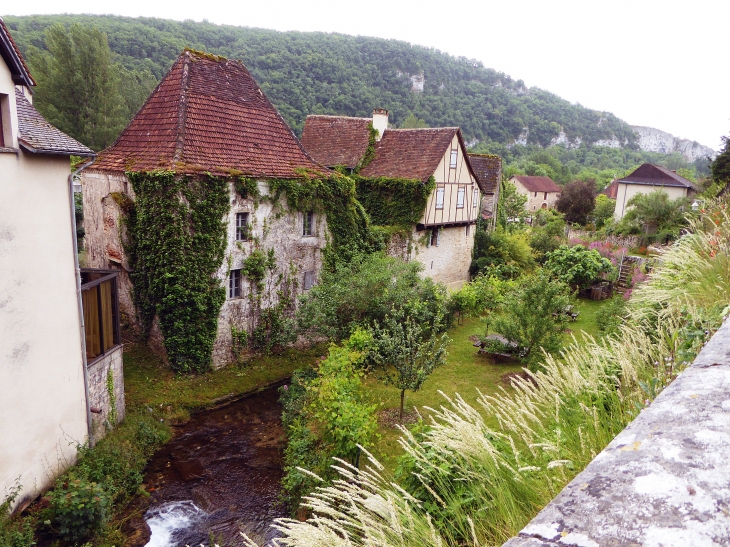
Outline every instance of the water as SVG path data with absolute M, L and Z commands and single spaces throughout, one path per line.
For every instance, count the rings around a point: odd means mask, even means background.
M 149 463 L 145 477 L 145 487 L 151 493 L 150 507 L 144 517 L 152 533 L 145 547 L 177 547 L 216 543 L 230 547 L 244 544 L 240 532 L 244 532 L 261 545 L 276 536 L 269 526 L 274 518 L 286 516 L 278 501 L 282 472 L 283 429 L 280 421 L 281 411 L 276 388 L 271 388 L 218 409 L 197 414 L 176 432 L 174 439 L 162 448 Z M 139 542 L 136 547 L 146 544 Z

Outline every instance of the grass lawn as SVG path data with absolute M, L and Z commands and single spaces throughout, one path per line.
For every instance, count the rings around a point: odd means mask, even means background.
M 568 327 L 579 340 L 583 333 L 588 334 L 595 338 L 599 338 L 599 332 L 596 323 L 596 318 L 602 308 L 610 302 L 610 300 L 605 300 L 597 301 L 582 299 L 577 299 L 576 308 L 580 313 L 578 319 L 574 322 L 569 322 Z M 568 336 L 566 342 L 571 338 Z
M 232 366 L 199 375 L 177 375 L 142 343 L 125 344 L 124 354 L 125 397 L 127 408 L 131 410 L 148 407 L 172 424 L 187 421 L 191 411 L 213 406 L 225 398 L 259 389 L 277 381 L 289 377 L 295 369 L 312 365 L 318 357 L 327 354 L 325 343 L 303 350 L 290 348 L 278 355 L 256 357 L 244 366 Z
M 469 337 L 475 334 L 483 334 L 484 326 L 481 319 L 465 319 L 462 324 L 451 329 L 448 334 L 452 340 L 448 348 L 447 363 L 433 372 L 417 393 L 406 391 L 405 404 L 406 409 L 416 408 L 424 415 L 423 407 L 438 407 L 446 400 L 437 392 L 442 391 L 450 397 L 458 392 L 468 403 L 474 403 L 478 397 L 477 388 L 484 393 L 494 393 L 500 386 L 511 389 L 500 380 L 504 374 L 521 370 L 520 364 L 504 365 L 495 365 L 492 360 L 478 353 Z M 381 426 L 379 432 L 381 437 L 372 450 L 374 454 L 389 470 L 394 470 L 398 457 L 402 451 L 397 441 L 401 433 L 395 428 Z M 365 380 L 366 387 L 374 402 L 380 405 L 379 410 L 400 408 L 400 393 L 396 388 L 383 385 L 372 377 Z

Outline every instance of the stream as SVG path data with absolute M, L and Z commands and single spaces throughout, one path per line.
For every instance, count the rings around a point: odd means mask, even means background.
M 282 452 L 284 441 L 277 387 L 253 394 L 223 407 L 194 415 L 190 421 L 178 427 L 173 439 L 154 455 L 147 467 L 144 483 L 151 496 L 145 520 L 152 534 L 145 544 L 146 537 L 131 542 L 134 547 L 175 547 L 208 545 L 212 542 L 231 547 L 243 544 L 241 531 L 263 546 L 276 535 L 269 525 L 274 518 L 286 516 L 283 508 L 277 503 L 282 475 Z

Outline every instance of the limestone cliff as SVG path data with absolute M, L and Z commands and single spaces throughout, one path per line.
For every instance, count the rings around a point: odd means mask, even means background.
M 714 158 L 716 154 L 714 150 L 697 142 L 686 139 L 680 139 L 668 133 L 654 128 L 642 126 L 630 126 L 638 134 L 639 138 L 638 144 L 642 150 L 669 154 L 675 152 L 679 152 L 689 161 L 694 161 L 702 157 L 709 156 Z

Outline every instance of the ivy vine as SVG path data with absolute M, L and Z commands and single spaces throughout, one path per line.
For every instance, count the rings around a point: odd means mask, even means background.
M 171 366 L 178 372 L 200 372 L 209 369 L 220 309 L 225 299 L 225 290 L 215 275 L 223 261 L 226 244 L 226 227 L 223 220 L 230 207 L 227 178 L 208 175 L 191 177 L 167 171 L 126 173 L 136 195 L 134 206 L 127 215 L 128 252 L 132 267 L 130 276 L 133 283 L 135 300 L 144 331 L 148 333 L 155 315 L 159 318 L 165 346 Z
M 374 178 L 362 177 L 355 175 L 357 198 L 369 214 L 373 224 L 380 226 L 394 226 L 402 228 L 410 228 L 419 221 L 424 212 L 429 197 L 436 187 L 435 179 L 432 175 L 426 182 L 410 179 L 382 177 Z

